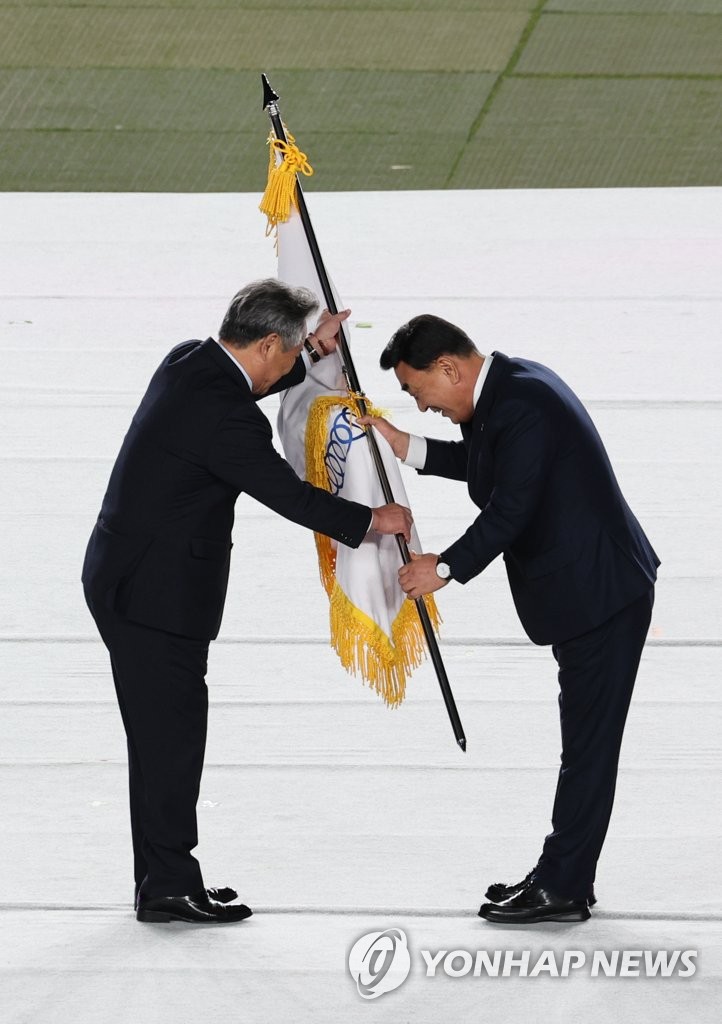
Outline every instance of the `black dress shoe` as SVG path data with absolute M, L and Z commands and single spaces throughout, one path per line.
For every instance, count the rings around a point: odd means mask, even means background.
M 218 888 L 211 888 L 204 890 L 209 898 L 225 904 L 229 903 L 238 898 L 238 893 L 232 887 L 222 887 Z M 134 905 L 134 909 L 138 910 L 138 890 L 136 887 Z
M 251 909 L 244 904 L 236 904 L 232 905 L 210 898 L 204 889 L 198 893 L 184 896 L 168 896 L 146 897 L 140 894 L 136 915 L 137 921 L 148 922 L 162 922 L 181 921 L 193 923 L 227 923 L 244 920 L 252 915 Z
M 562 897 L 530 881 L 521 891 L 500 904 L 493 903 L 483 904 L 479 911 L 479 916 L 490 922 L 504 924 L 529 924 L 550 921 L 583 921 L 589 919 L 591 915 L 586 900 L 573 900 Z
M 500 903 L 516 895 L 530 883 L 533 877 L 534 868 L 521 881 L 515 884 L 495 883 L 489 886 L 484 896 L 493 903 Z M 594 906 L 597 902 L 593 885 L 587 899 L 588 907 Z

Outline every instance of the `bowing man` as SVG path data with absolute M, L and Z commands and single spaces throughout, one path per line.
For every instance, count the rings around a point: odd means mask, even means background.
M 87 549 L 82 575 L 86 600 L 110 655 L 114 684 L 127 737 L 137 920 L 146 921 L 230 922 L 243 920 L 252 913 L 231 888 L 207 889 L 192 851 L 198 842 L 196 812 L 204 755 L 208 698 L 205 680 L 209 644 L 219 632 L 229 576 L 235 503 L 241 493 L 247 493 L 283 517 L 356 548 L 369 530 L 409 537 L 411 517 L 407 508 L 392 504 L 373 509 L 329 494 L 302 481 L 273 447 L 271 425 L 256 403 L 262 397 L 302 382 L 308 360 L 316 361 L 336 348 L 339 325 L 351 312 L 322 316 L 313 334 L 307 337 L 306 320 L 318 307 L 313 293 L 269 279 L 248 284 L 233 298 L 217 337 L 180 343 L 161 361 L 134 416 L 117 457 Z M 259 570 L 251 550 L 244 553 L 243 575 L 252 581 Z
M 480 514 L 439 554 L 418 555 L 398 572 L 402 588 L 412 599 L 447 586 L 465 586 L 502 554 L 515 606 L 524 629 L 535 644 L 550 646 L 558 667 L 562 752 L 551 825 L 536 864 L 521 882 L 491 884 L 479 913 L 486 920 L 503 924 L 587 920 L 593 902 L 596 867 L 612 812 L 621 740 L 640 658 L 651 617 L 658 559 L 620 489 L 601 438 L 581 401 L 557 374 L 542 364 L 496 351 L 484 356 L 462 329 L 433 315 L 419 315 L 398 329 L 381 356 L 381 368 L 394 370 L 403 391 L 412 396 L 421 412 L 437 412 L 460 426 L 461 440 L 448 442 L 409 435 L 380 418 L 366 417 L 359 422 L 373 425 L 388 439 L 397 457 L 423 474 L 464 481 Z

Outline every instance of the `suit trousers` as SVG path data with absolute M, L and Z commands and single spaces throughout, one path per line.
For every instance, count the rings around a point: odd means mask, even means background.
M 534 871 L 535 881 L 561 896 L 574 899 L 585 899 L 593 886 L 597 863 L 607 831 L 612 811 L 622 737 L 641 655 L 651 618 L 654 596 L 653 588 L 592 631 L 551 647 L 558 665 L 559 695 L 562 747 L 561 762 L 552 814 L 552 830 L 546 837 L 538 864 Z
M 98 603 L 86 592 L 86 600 L 109 654 L 116 694 L 127 739 L 129 774 L 130 815 L 136 889 L 146 896 L 188 895 L 204 889 L 200 866 L 191 852 L 198 843 L 196 813 L 206 742 L 208 697 L 205 679 L 209 640 L 197 640 L 151 628 L 128 620 Z

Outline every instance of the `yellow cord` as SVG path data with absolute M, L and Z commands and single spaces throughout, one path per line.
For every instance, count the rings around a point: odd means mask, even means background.
M 300 173 L 308 177 L 314 173 L 306 155 L 296 146 L 294 137 L 287 132 L 287 143 L 271 135 L 269 139 L 269 161 L 267 186 L 258 208 L 268 217 L 266 235 L 270 234 L 279 223 L 288 221 L 292 205 L 298 210 L 296 183 L 296 175 Z M 277 158 L 279 153 L 281 157 L 280 163 Z

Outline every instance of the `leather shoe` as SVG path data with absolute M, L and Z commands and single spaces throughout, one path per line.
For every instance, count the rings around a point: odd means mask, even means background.
M 208 897 L 222 903 L 229 903 L 238 898 L 238 893 L 232 887 L 220 887 L 218 888 L 210 888 L 205 890 Z M 134 904 L 134 909 L 138 910 L 138 889 L 136 886 Z
M 495 883 L 489 886 L 485 894 L 486 899 L 494 903 L 501 903 L 506 900 L 522 891 L 532 880 L 534 873 L 534 868 L 521 881 L 515 884 Z M 588 907 L 593 907 L 597 901 L 593 885 L 587 899 Z
M 550 921 L 583 921 L 589 919 L 591 915 L 586 900 L 572 900 L 558 895 L 531 880 L 521 891 L 500 904 L 492 903 L 483 904 L 479 911 L 479 916 L 492 923 L 509 924 L 529 924 Z
M 244 904 L 227 904 L 209 897 L 205 889 L 192 895 L 145 897 L 140 894 L 136 915 L 137 921 L 166 923 L 173 921 L 181 921 L 193 923 L 227 923 L 244 920 L 252 915 L 251 909 Z

